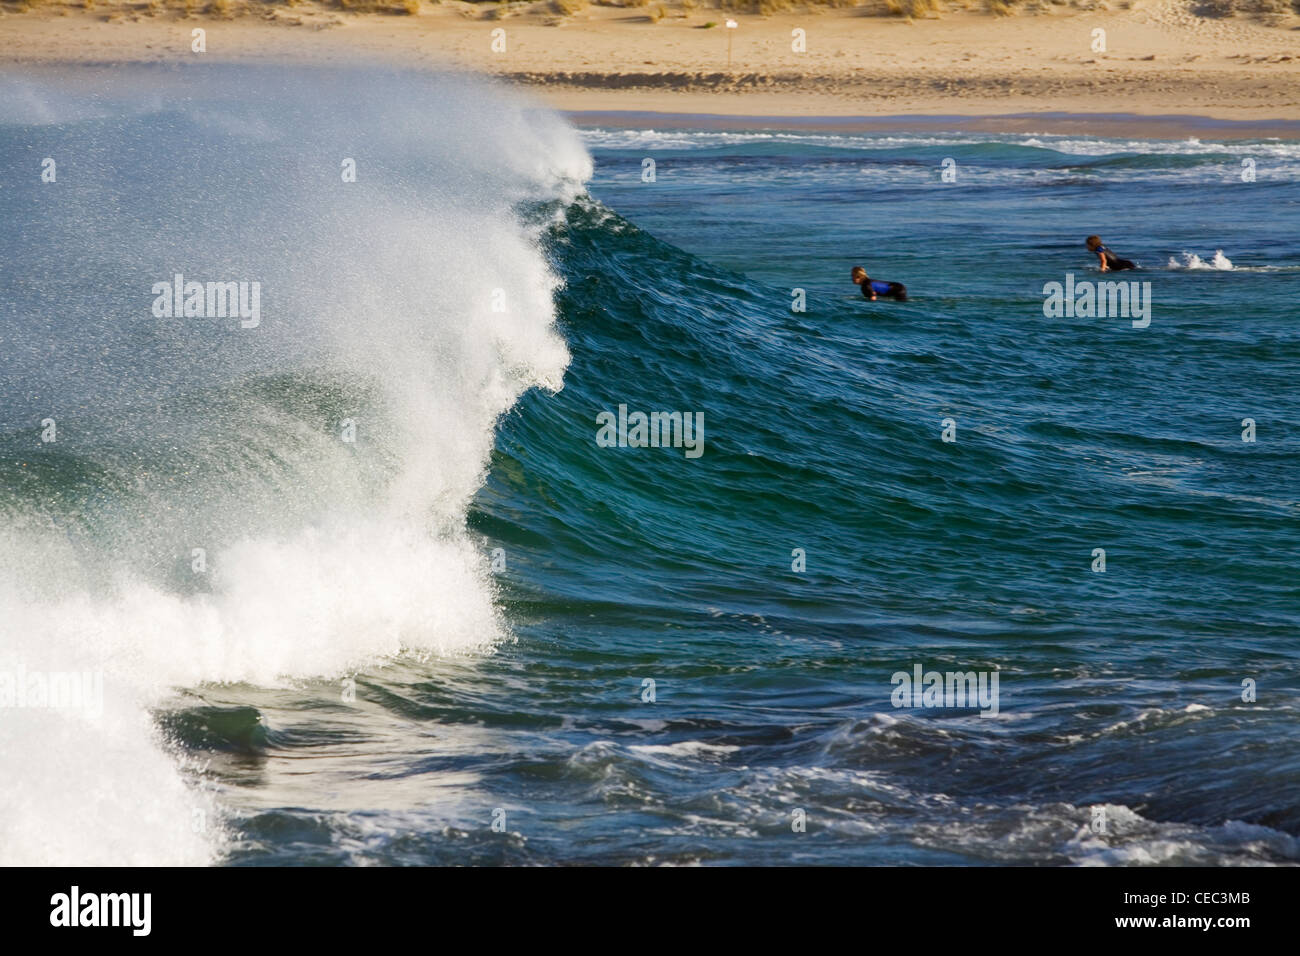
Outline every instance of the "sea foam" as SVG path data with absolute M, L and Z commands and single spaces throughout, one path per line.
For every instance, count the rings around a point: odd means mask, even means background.
M 1224 254 L 1219 248 L 1208 263 L 1198 255 L 1190 252 L 1182 252 L 1181 259 L 1171 256 L 1168 262 L 1168 268 L 1174 270 L 1214 270 L 1229 271 L 1234 269 L 1233 263 Z
M 45 84 L 0 78 L 0 146 L 51 154 L 60 164 L 58 184 L 21 186 L 34 194 L 0 241 L 3 285 L 30 290 L 19 302 L 10 389 L 0 390 L 0 459 L 15 478 L 0 490 L 0 671 L 101 672 L 103 712 L 31 706 L 0 710 L 0 864 L 203 864 L 222 852 L 221 807 L 181 767 L 151 717 L 179 689 L 233 680 L 268 685 L 334 675 L 398 652 L 449 653 L 488 646 L 504 637 L 486 560 L 465 530 L 466 508 L 485 476 L 497 421 L 528 388 L 560 389 L 569 354 L 554 326 L 552 295 L 558 283 L 521 204 L 567 202 L 582 193 L 592 161 L 575 134 L 558 118 L 490 87 L 460 79 L 355 69 L 341 72 L 209 68 L 117 71 L 79 90 L 76 73 Z M 209 318 L 156 318 L 150 313 L 149 282 L 169 280 L 173 272 L 262 282 L 261 326 L 244 330 Z M 60 429 L 54 443 L 39 438 L 46 417 Z M 356 181 L 339 174 L 350 158 Z M 56 282 L 42 263 L 60 264 Z

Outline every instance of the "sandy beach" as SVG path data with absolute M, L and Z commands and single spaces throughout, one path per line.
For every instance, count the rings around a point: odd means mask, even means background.
M 1300 18 L 1288 11 L 1269 18 L 1199 16 L 1205 6 L 1184 0 L 1136 0 L 1129 9 L 1085 9 L 1047 4 L 1039 12 L 1000 17 L 975 10 L 952 10 L 918 19 L 877 15 L 876 7 L 815 8 L 760 17 L 710 8 L 588 6 L 547 2 L 516 4 L 410 3 L 415 12 L 356 13 L 310 2 L 288 6 L 230 3 L 180 5 L 92 1 L 91 9 L 67 4 L 5 5 L 0 21 L 0 65 L 48 74 L 69 62 L 96 64 L 210 60 L 325 64 L 361 60 L 432 69 L 469 69 L 528 87 L 550 105 L 600 122 L 617 122 L 631 112 L 690 114 L 763 119 L 764 126 L 836 122 L 871 128 L 929 117 L 947 127 L 1186 136 L 1214 128 L 1219 136 L 1296 136 L 1300 130 Z M 190 49 L 195 28 L 205 30 L 205 53 Z M 1209 127 L 1194 116 L 1226 122 Z

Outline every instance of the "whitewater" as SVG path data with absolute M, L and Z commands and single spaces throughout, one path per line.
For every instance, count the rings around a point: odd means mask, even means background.
M 490 647 L 505 636 L 486 559 L 464 531 L 467 505 L 483 481 L 498 419 L 527 388 L 561 389 L 569 352 L 554 327 L 556 278 L 516 203 L 571 200 L 591 174 L 591 160 L 575 134 L 552 115 L 463 79 L 214 68 L 179 72 L 133 70 L 80 99 L 60 84 L 5 78 L 0 95 L 5 167 L 30 167 L 47 153 L 57 162 L 57 181 L 9 199 L 5 208 L 2 453 L 9 479 L 0 506 L 0 672 L 90 672 L 103 677 L 103 712 L 31 706 L 7 711 L 0 727 L 0 774 L 14 782 L 0 797 L 0 861 L 9 864 L 201 864 L 218 858 L 225 840 L 220 806 L 182 768 L 151 714 L 182 689 L 220 681 L 282 686 L 307 677 L 343 677 L 365 663 L 404 652 L 455 653 Z M 151 311 L 151 285 L 180 273 L 257 280 L 264 291 L 262 322 L 255 330 L 217 319 L 157 318 Z M 355 183 L 340 174 L 346 159 L 355 163 Z

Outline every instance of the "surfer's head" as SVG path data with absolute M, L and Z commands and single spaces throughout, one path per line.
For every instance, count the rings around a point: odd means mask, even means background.
M 1086 247 L 1090 250 L 1095 250 L 1102 245 L 1100 237 L 1096 235 L 1092 235 L 1086 238 Z
M 869 279 L 865 269 L 861 266 L 854 266 L 851 272 L 851 279 L 856 284 L 860 284 Z

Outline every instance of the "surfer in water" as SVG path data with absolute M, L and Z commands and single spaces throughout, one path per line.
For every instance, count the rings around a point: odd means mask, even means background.
M 1103 244 L 1099 236 L 1093 235 L 1086 238 L 1086 248 L 1098 256 L 1100 263 L 1100 271 L 1104 272 L 1111 271 L 1119 271 L 1135 269 L 1136 265 L 1133 261 L 1121 258 L 1117 256 Z
M 897 282 L 888 282 L 880 280 L 872 280 L 862 266 L 854 266 L 851 272 L 852 281 L 856 284 L 860 285 L 863 296 L 869 300 L 874 301 L 881 297 L 902 301 L 907 301 L 907 293 L 904 285 Z

